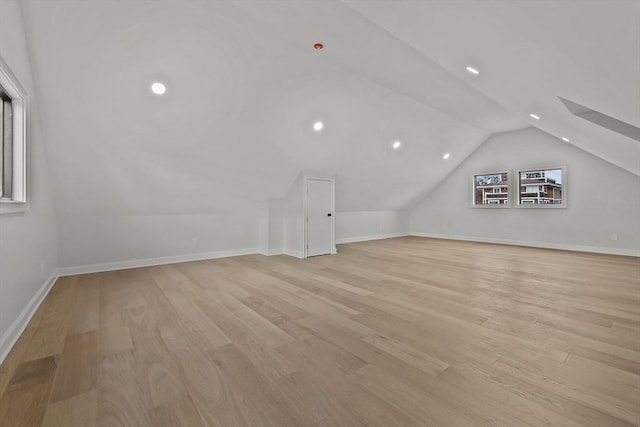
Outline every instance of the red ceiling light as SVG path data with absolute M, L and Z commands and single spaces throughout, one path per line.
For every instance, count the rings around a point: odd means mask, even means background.
M 318 42 L 313 45 L 314 49 L 319 50 L 323 49 L 323 44 Z

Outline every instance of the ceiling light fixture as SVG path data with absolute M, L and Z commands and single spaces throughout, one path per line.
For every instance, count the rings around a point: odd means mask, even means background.
M 443 155 L 443 159 L 446 160 L 450 158 L 450 153 L 446 153 Z
M 318 132 L 322 130 L 324 126 L 323 123 L 324 122 L 318 121 L 314 123 L 313 128 L 316 132 Z
M 532 113 L 531 112 L 530 117 L 536 120 L 540 120 L 540 117 L 537 115 Z
M 397 140 L 393 142 L 392 147 L 394 149 L 398 149 L 400 148 L 402 144 L 401 141 Z
M 151 86 L 151 90 L 154 94 L 158 95 L 162 95 L 165 94 L 166 90 L 166 86 L 163 83 L 159 82 L 154 82 Z
M 313 45 L 314 49 L 319 50 L 323 49 L 323 47 L 324 47 L 322 43 L 321 43 L 318 42 Z
M 475 75 L 477 75 L 479 74 L 479 70 L 470 66 L 467 66 L 466 69 L 469 73 L 471 73 Z
M 566 142 L 570 142 L 570 139 L 566 137 L 562 137 L 561 139 Z

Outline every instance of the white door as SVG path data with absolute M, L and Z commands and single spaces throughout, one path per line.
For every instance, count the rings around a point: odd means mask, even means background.
M 315 256 L 333 253 L 333 226 L 334 222 L 333 209 L 333 185 L 331 180 L 325 180 L 307 179 L 307 256 Z

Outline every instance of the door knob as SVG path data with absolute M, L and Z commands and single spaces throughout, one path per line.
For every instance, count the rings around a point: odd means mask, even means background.
M 332 213 L 328 213 L 327 216 L 330 217 L 332 216 Z

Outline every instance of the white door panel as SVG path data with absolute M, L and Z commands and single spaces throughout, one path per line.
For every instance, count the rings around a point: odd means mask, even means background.
M 307 179 L 307 256 L 313 256 L 333 253 L 333 189 L 332 181 L 324 180 Z

